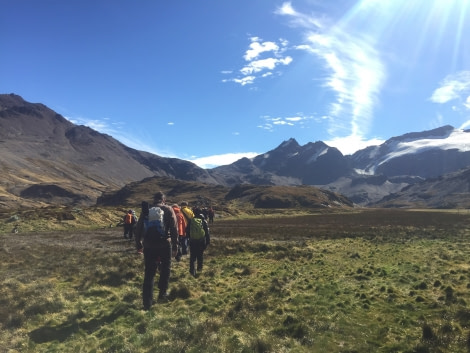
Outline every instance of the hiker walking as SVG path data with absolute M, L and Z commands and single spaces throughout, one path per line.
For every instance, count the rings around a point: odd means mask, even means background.
M 142 213 L 136 228 L 136 237 L 143 247 L 144 261 L 145 266 L 142 293 L 143 304 L 144 310 L 149 310 L 153 303 L 154 280 L 157 270 L 157 266 L 159 266 L 160 275 L 158 283 L 159 292 L 158 299 L 161 301 L 167 301 L 169 296 L 167 292 L 169 285 L 171 262 L 171 257 L 176 257 L 178 246 L 178 240 L 177 219 L 172 207 L 165 204 L 166 198 L 162 192 L 157 192 L 154 197 L 154 206 L 150 207 L 146 201 L 142 202 Z
M 130 229 L 129 236 L 129 240 L 132 240 L 134 236 L 135 232 L 135 230 L 138 220 L 138 216 L 137 218 L 135 210 L 131 210 L 132 214 L 132 225 Z
M 186 248 L 184 249 L 186 254 L 189 248 L 189 236 L 188 238 L 189 227 L 191 220 L 194 216 L 193 210 L 190 208 L 187 201 L 181 201 L 181 206 L 180 208 L 181 212 L 185 219 L 186 227 L 185 233 L 186 235 Z
M 175 213 L 177 220 L 177 224 L 179 239 L 179 244 L 178 251 L 176 256 L 176 260 L 180 262 L 182 255 L 187 255 L 187 241 L 186 230 L 187 226 L 186 219 L 181 210 L 178 204 L 174 204 L 172 207 Z
M 203 268 L 203 261 L 204 251 L 210 243 L 210 237 L 209 228 L 203 214 L 199 213 L 194 216 L 191 220 L 190 224 L 188 228 L 188 232 L 190 251 L 190 266 L 189 271 L 192 276 L 196 277 L 197 272 L 201 272 Z M 195 262 L 197 263 L 197 271 L 196 273 Z
M 208 211 L 208 216 L 210 225 L 211 224 L 213 224 L 214 220 L 215 212 L 212 206 L 211 206 Z
M 132 210 L 128 210 L 128 211 L 124 217 L 124 238 L 127 239 L 132 239 L 134 227 L 136 223 L 136 219 L 133 216 Z
M 187 226 L 189 226 L 189 222 L 194 216 L 193 210 L 188 206 L 188 202 L 186 201 L 182 201 L 181 204 L 181 210 L 183 214 L 185 217 Z

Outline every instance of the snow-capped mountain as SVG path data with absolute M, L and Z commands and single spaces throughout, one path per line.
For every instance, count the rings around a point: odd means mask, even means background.
M 309 143 L 303 146 L 299 145 L 296 140 L 292 138 L 283 142 L 275 149 L 250 159 L 244 158 L 230 165 L 218 167 L 211 170 L 214 176 L 217 175 L 223 178 L 227 184 L 246 183 L 280 185 L 299 185 L 304 184 L 308 185 L 323 184 L 327 184 L 348 173 L 349 170 L 348 161 L 341 153 L 338 149 L 329 146 L 322 142 Z
M 470 166 L 470 130 L 459 130 L 449 126 L 427 131 L 407 134 L 389 139 L 380 146 L 369 147 L 349 156 L 342 155 L 340 151 L 320 141 L 308 143 L 301 147 L 294 138 L 283 142 L 276 148 L 251 159 L 243 158 L 233 164 L 206 170 L 186 161 L 174 158 L 166 158 L 126 147 L 111 137 L 83 126 L 76 126 L 42 104 L 27 102 L 17 95 L 0 95 L 0 140 L 2 147 L 2 158 L 3 172 L 0 179 L 0 207 L 10 208 L 19 206 L 46 205 L 53 203 L 69 204 L 92 203 L 102 192 L 139 181 L 146 177 L 163 176 L 176 179 L 228 186 L 239 184 L 278 185 L 313 185 L 345 195 L 357 204 L 369 205 L 391 194 L 430 178 L 435 178 Z M 470 190 L 455 191 L 455 187 L 448 193 L 470 196 Z M 439 189 L 445 194 L 444 183 L 439 183 Z
M 230 165 L 214 168 L 211 172 L 218 180 L 228 184 L 241 183 L 284 185 L 296 185 L 305 184 L 314 185 L 344 194 L 358 204 L 365 205 L 378 200 L 407 186 L 470 166 L 470 130 L 458 130 L 451 126 L 443 127 L 427 131 L 407 134 L 389 139 L 380 146 L 372 146 L 356 152 L 351 156 L 344 156 L 335 148 L 330 147 L 322 142 L 309 143 L 301 147 L 294 138 L 283 142 L 276 149 L 257 156 L 250 160 L 245 158 Z
M 470 165 L 470 131 L 458 130 L 450 126 L 444 126 L 440 128 L 420 133 L 412 133 L 392 138 L 379 146 L 370 147 L 355 153 L 352 157 L 352 165 L 359 174 L 373 175 L 382 174 L 389 176 L 408 175 L 419 176 L 425 178 L 438 176 Z

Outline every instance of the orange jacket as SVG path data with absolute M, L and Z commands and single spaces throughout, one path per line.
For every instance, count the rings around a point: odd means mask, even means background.
M 179 236 L 185 236 L 186 234 L 186 222 L 185 218 L 178 207 L 173 206 L 173 209 L 175 213 L 177 220 L 177 227 Z

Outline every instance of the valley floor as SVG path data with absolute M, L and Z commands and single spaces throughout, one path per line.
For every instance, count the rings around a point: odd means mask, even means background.
M 211 227 L 213 242 L 206 251 L 204 272 L 197 278 L 189 276 L 187 259 L 173 265 L 170 287 L 170 302 L 156 304 L 148 313 L 142 310 L 140 294 L 143 274 L 143 260 L 135 251 L 133 244 L 122 238 L 122 228 L 0 234 L 0 316 L 2 352 L 259 352 L 469 352 L 470 342 L 470 214 L 461 211 L 447 212 L 393 210 L 358 210 L 353 212 L 282 217 L 270 214 L 264 217 L 217 220 Z

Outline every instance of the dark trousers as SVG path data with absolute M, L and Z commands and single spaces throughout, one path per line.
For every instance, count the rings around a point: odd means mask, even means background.
M 129 237 L 129 239 L 132 239 L 133 235 L 134 225 L 130 224 L 124 224 L 124 237 Z
M 165 293 L 168 289 L 169 283 L 171 263 L 171 257 L 172 253 L 171 244 L 168 240 L 161 240 L 155 247 L 149 248 L 144 248 L 144 257 L 145 269 L 142 295 L 144 308 L 149 308 L 153 302 L 154 279 L 156 274 L 158 262 L 160 262 L 160 275 L 158 283 L 158 287 L 161 293 Z
M 188 247 L 187 236 L 179 236 L 179 246 L 177 251 L 176 260 L 179 261 L 181 260 L 182 256 L 183 255 L 187 255 L 188 251 L 187 250 Z
M 179 239 L 180 247 L 182 255 L 187 255 L 187 251 L 188 245 L 187 236 L 179 236 Z
M 191 240 L 190 238 L 190 269 L 189 269 L 191 274 L 194 275 L 196 274 L 194 266 L 196 261 L 197 263 L 197 271 L 201 271 L 203 267 L 203 255 L 205 248 L 205 240 Z

